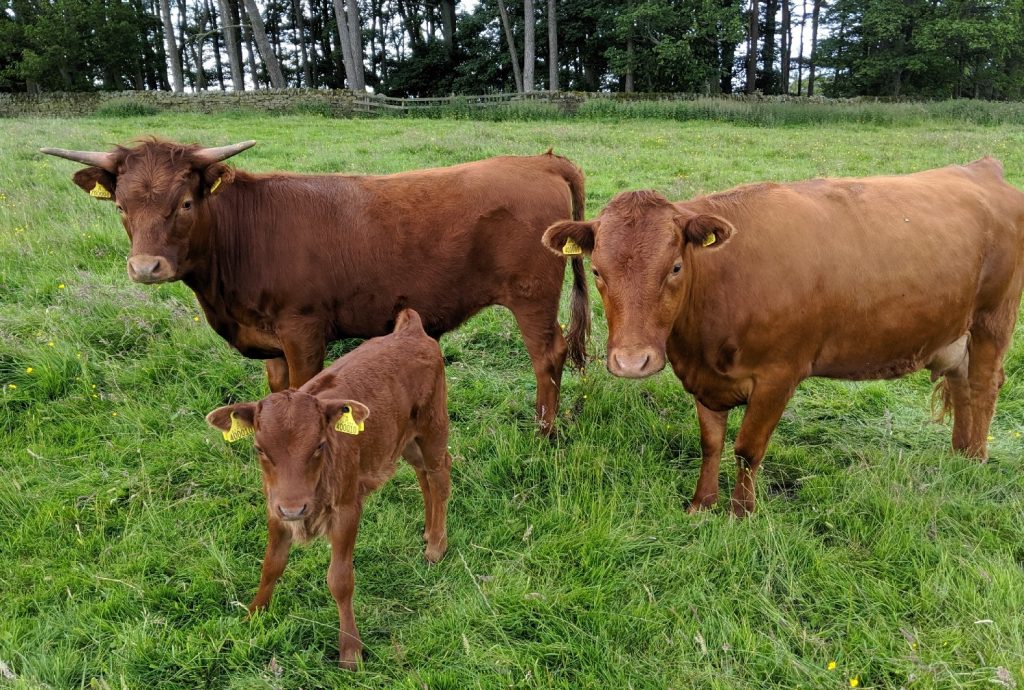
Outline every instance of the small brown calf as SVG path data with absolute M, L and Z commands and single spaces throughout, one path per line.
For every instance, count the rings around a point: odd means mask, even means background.
M 380 487 L 394 472 L 399 454 L 414 467 L 425 502 L 425 558 L 433 564 L 442 558 L 447 548 L 446 513 L 450 487 L 451 458 L 447 450 L 448 422 L 443 360 L 437 342 L 425 333 L 418 313 L 408 308 L 399 313 L 393 333 L 372 339 L 338 360 L 298 389 L 275 393 L 259 402 L 228 405 L 211 412 L 206 419 L 230 441 L 254 433 L 267 500 L 268 540 L 258 592 L 249 606 L 250 613 L 268 606 L 274 586 L 286 566 L 291 540 L 307 541 L 322 535 L 331 541 L 331 559 L 327 585 L 336 600 L 340 616 L 339 665 L 354 669 L 361 656 L 362 645 L 354 619 L 352 601 L 354 585 L 353 552 L 364 497 Z

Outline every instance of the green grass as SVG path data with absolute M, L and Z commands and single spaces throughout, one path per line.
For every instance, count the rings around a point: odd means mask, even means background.
M 842 688 L 855 676 L 865 688 L 998 688 L 1024 684 L 1024 336 L 1018 331 L 992 432 L 992 462 L 982 466 L 949 453 L 949 427 L 928 423 L 929 382 L 923 373 L 897 381 L 851 384 L 817 379 L 802 385 L 773 438 L 758 488 L 759 513 L 741 522 L 718 510 L 691 518 L 682 511 L 697 478 L 700 446 L 691 399 L 668 372 L 641 383 L 614 379 L 595 361 L 586 376 L 566 375 L 558 443 L 539 441 L 532 429 L 533 377 L 510 314 L 490 309 L 441 341 L 448 360 L 454 463 L 449 555 L 433 568 L 422 559 L 420 498 L 413 473 L 406 467 L 368 502 L 356 551 L 356 614 L 366 647 L 365 669 L 354 674 L 335 670 L 337 613 L 325 584 L 328 550 L 323 542 L 295 549 L 270 611 L 247 623 L 242 606 L 255 593 L 265 533 L 258 467 L 249 443 L 227 446 L 202 418 L 225 400 L 256 399 L 266 392 L 260 365 L 234 354 L 201 320 L 193 295 L 179 284 L 149 288 L 129 283 L 123 267 L 128 245 L 111 206 L 92 200 L 69 182 L 76 165 L 37 154 L 37 147 L 101 148 L 148 132 L 216 145 L 255 137 L 261 144 L 236 159 L 246 169 L 387 172 L 556 147 L 588 172 L 589 215 L 621 189 L 655 187 L 677 199 L 753 180 L 906 172 L 996 154 L 1013 182 L 1024 187 L 1024 130 L 1016 126 L 923 125 L 891 129 L 868 125 L 761 128 L 667 120 L 486 123 L 450 120 L 334 120 L 312 116 L 290 117 L 158 115 L 136 119 L 6 120 L 0 139 L 0 666 L 0 685 L 21 688 L 294 688 L 345 687 Z M 594 350 L 603 351 L 605 334 L 598 301 Z M 723 463 L 723 492 L 732 487 L 731 463 Z M 730 439 L 742 415 L 732 414 Z

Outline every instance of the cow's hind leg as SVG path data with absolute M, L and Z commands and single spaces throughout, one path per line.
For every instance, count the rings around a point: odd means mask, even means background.
M 950 411 L 953 416 L 953 429 L 952 444 L 955 451 L 966 453 L 970 442 L 972 413 L 969 379 L 968 335 L 965 335 L 936 354 L 926 366 L 931 372 L 933 380 L 942 377 L 936 387 L 932 402 L 934 420 L 940 423 Z M 942 403 L 940 409 L 935 409 L 937 401 Z
M 523 301 L 508 305 L 516 320 L 532 363 L 537 383 L 537 391 L 535 411 L 540 433 L 545 436 L 553 436 L 554 424 L 559 405 L 559 395 L 562 373 L 568 349 L 557 320 L 558 296 L 557 292 L 551 299 L 539 297 L 534 301 Z
M 764 381 L 756 385 L 748 401 L 747 407 L 734 445 L 737 462 L 737 477 L 731 500 L 731 510 L 738 517 L 743 517 L 755 510 L 755 481 L 757 472 L 762 461 L 771 435 L 795 389 L 795 384 Z
M 688 510 L 691 514 L 711 507 L 718 501 L 720 460 L 724 444 L 729 411 L 715 412 L 695 401 L 700 429 L 702 452 L 702 464 L 695 492 Z
M 1012 316 L 1001 319 L 991 315 L 977 319 L 972 329 L 969 346 L 968 379 L 971 408 L 968 437 L 963 452 L 984 462 L 987 458 L 987 442 L 990 425 L 994 414 L 996 399 L 1005 377 L 1002 365 L 1002 359 L 1009 345 L 1014 321 Z

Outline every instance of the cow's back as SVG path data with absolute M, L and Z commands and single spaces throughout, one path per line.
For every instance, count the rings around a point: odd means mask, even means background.
M 693 297 L 689 314 L 702 327 L 700 347 L 729 351 L 738 374 L 777 360 L 807 367 L 804 374 L 857 378 L 885 378 L 920 368 L 933 353 L 962 336 L 978 313 L 1020 301 L 1024 244 L 1024 195 L 1003 181 L 997 162 L 985 159 L 968 166 L 955 166 L 907 176 L 825 180 L 750 186 L 680 204 L 689 211 L 718 214 L 737 228 L 727 247 L 719 251 L 696 253 Z

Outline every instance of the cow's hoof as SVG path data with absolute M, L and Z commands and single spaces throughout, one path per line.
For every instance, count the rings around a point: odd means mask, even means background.
M 692 515 L 712 509 L 717 504 L 718 498 L 717 496 L 709 496 L 701 498 L 695 498 L 692 500 L 687 508 L 687 513 Z
M 447 538 L 445 537 L 438 542 L 437 544 L 433 545 L 428 544 L 425 550 L 425 558 L 430 564 L 435 564 L 443 558 L 447 549 Z

